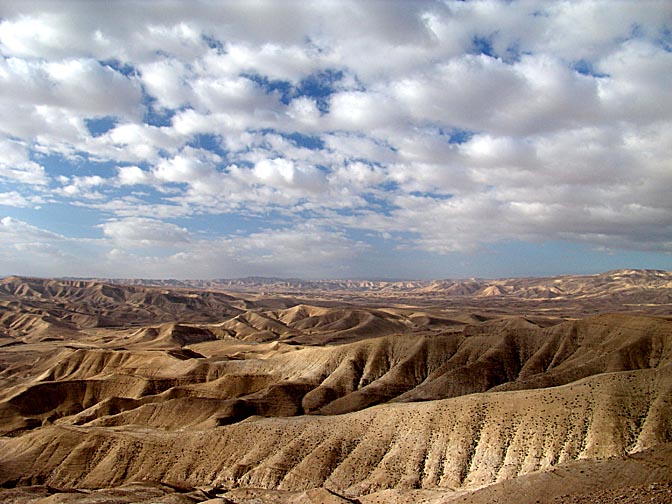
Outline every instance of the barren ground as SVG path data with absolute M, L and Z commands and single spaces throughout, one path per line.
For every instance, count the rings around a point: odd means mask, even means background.
M 22 503 L 228 503 L 401 503 L 672 502 L 672 273 L 629 270 L 600 275 L 490 281 L 394 282 L 301 282 L 247 280 L 155 285 L 137 281 L 132 285 L 99 281 L 5 278 L 0 285 L 0 501 Z

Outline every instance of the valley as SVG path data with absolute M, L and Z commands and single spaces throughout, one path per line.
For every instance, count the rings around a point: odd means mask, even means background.
M 250 279 L 215 283 L 46 279 L 9 277 L 0 282 L 0 500 L 25 503 L 80 502 L 246 503 L 395 502 L 401 503 L 576 502 L 598 495 L 646 496 L 648 502 L 670 502 L 672 474 L 672 274 L 655 270 L 623 270 L 600 275 L 488 281 L 384 282 L 311 282 Z

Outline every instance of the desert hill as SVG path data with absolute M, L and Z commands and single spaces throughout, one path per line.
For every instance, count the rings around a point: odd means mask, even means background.
M 88 281 L 11 278 L 0 281 L 0 498 L 4 502 L 181 502 L 241 503 L 264 502 L 435 502 L 589 502 L 581 499 L 623 495 L 653 503 L 672 486 L 672 315 L 663 312 L 668 273 L 613 271 L 601 277 L 608 295 L 575 286 L 573 297 L 609 299 L 622 291 L 638 293 L 653 309 L 609 311 L 588 316 L 566 304 L 558 308 L 552 299 L 537 299 L 529 311 L 520 311 L 521 296 L 506 304 L 508 283 L 469 294 L 435 295 L 431 303 L 382 303 L 376 292 L 372 303 L 354 304 L 357 291 L 346 304 L 321 292 L 316 306 L 307 295 L 300 298 L 239 294 L 186 287 L 123 285 Z M 565 293 L 581 279 L 564 278 Z
M 227 292 L 234 295 L 250 295 L 265 298 L 300 298 L 303 302 L 320 305 L 327 301 L 358 306 L 372 306 L 383 307 L 403 305 L 462 309 L 468 307 L 473 310 L 499 310 L 503 312 L 534 313 L 559 316 L 570 312 L 576 316 L 586 316 L 609 311 L 625 311 L 663 315 L 668 315 L 672 309 L 672 272 L 659 270 L 630 270 L 611 271 L 592 275 L 567 275 L 537 278 L 438 280 L 417 281 L 413 280 L 329 280 L 313 281 L 256 277 L 237 279 L 199 280 L 158 280 L 124 279 L 104 280 L 121 285 L 159 286 L 166 288 L 202 289 Z
M 216 289 L 243 292 L 273 292 L 293 294 L 303 294 L 315 292 L 406 293 L 432 293 L 455 296 L 503 296 L 535 298 L 548 298 L 572 296 L 590 297 L 595 296 L 603 297 L 617 292 L 629 294 L 654 289 L 661 295 L 667 289 L 672 289 L 672 272 L 661 270 L 632 270 L 625 269 L 590 275 L 566 275 L 551 277 L 540 277 L 497 279 L 429 280 L 323 280 L 311 281 L 288 279 L 251 277 L 236 279 L 198 280 L 162 280 L 118 279 L 113 282 L 125 285 L 146 285 Z
M 340 416 L 299 416 L 287 418 L 258 418 L 218 428 L 165 430 L 133 425 L 117 427 L 55 425 L 39 428 L 20 436 L 2 439 L 3 461 L 0 466 L 4 485 L 45 484 L 56 487 L 104 488 L 133 481 L 156 480 L 179 486 L 247 487 L 297 491 L 323 487 L 352 499 L 385 490 L 441 489 L 448 493 L 464 488 L 477 487 L 541 471 L 575 460 L 593 460 L 628 455 L 669 442 L 672 375 L 669 366 L 661 370 L 647 370 L 595 376 L 569 385 L 547 389 L 470 395 L 436 402 L 383 405 Z M 633 402 L 622 398 L 627 395 L 638 397 L 641 388 L 649 393 Z
M 31 367 L 32 381 L 23 381 L 16 391 L 6 385 L 0 404 L 0 413 L 16 423 L 4 425 L 6 434 L 48 422 L 104 425 L 128 425 L 139 423 L 162 429 L 230 424 L 252 416 L 334 415 L 360 410 L 380 403 L 429 401 L 491 391 L 539 389 L 562 385 L 599 374 L 665 367 L 672 362 L 672 322 L 661 318 L 605 315 L 543 328 L 524 321 L 509 318 L 464 326 L 458 331 L 400 334 L 369 338 L 334 347 L 289 345 L 277 342 L 245 344 L 229 336 L 220 340 L 213 329 L 169 324 L 121 335 L 107 348 L 66 347 L 57 353 L 44 356 Z M 16 369 L 7 367 L 0 378 L 16 377 Z M 179 414 L 188 403 L 196 414 Z M 9 353 L 18 355 L 23 346 L 14 346 Z M 109 417 L 112 402 L 116 413 Z
M 0 280 L 0 318 L 5 334 L 23 334 L 22 325 L 29 323 L 44 325 L 58 324 L 77 328 L 111 326 L 124 326 L 176 321 L 186 319 L 190 321 L 217 321 L 242 312 L 254 306 L 252 302 L 220 292 L 185 290 L 168 290 L 154 287 L 132 286 L 121 286 L 93 281 L 55 280 L 18 277 L 8 277 Z

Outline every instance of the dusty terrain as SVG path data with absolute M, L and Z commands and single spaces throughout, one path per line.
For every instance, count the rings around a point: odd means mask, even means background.
M 339 503 L 672 502 L 672 272 L 627 270 L 596 275 L 529 279 L 416 282 L 310 282 L 256 279 L 205 282 L 50 280 L 11 277 L 0 280 L 0 501 L 22 503 L 160 502 L 165 503 Z

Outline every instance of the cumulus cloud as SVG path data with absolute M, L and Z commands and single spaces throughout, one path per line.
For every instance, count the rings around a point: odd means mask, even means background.
M 323 173 L 313 167 L 300 167 L 285 159 L 264 159 L 257 163 L 252 170 L 253 175 L 260 183 L 280 190 L 297 191 L 302 195 L 308 193 L 319 192 L 324 189 L 326 181 Z
M 162 159 L 156 166 L 153 172 L 154 177 L 160 181 L 178 183 L 195 183 L 213 175 L 215 169 L 213 165 L 218 160 L 218 156 L 212 155 L 206 151 L 199 151 L 189 148 L 169 159 Z
M 64 176 L 60 176 L 60 181 L 63 185 L 59 188 L 55 189 L 54 193 L 71 198 L 83 198 L 88 200 L 103 199 L 105 196 L 96 190 L 96 188 L 106 183 L 105 179 L 97 175 L 95 176 L 73 177 L 69 178 Z
M 610 76 L 600 80 L 599 95 L 609 117 L 618 120 L 640 123 L 648 123 L 660 120 L 668 120 L 672 114 L 672 105 L 668 99 L 669 90 L 672 85 L 672 53 L 664 48 L 647 41 L 631 40 L 620 46 L 597 64 L 597 69 Z
M 101 225 L 104 235 L 117 243 L 134 247 L 142 247 L 162 245 L 171 246 L 189 241 L 189 233 L 187 229 L 176 225 L 155 219 L 132 217 L 112 220 Z
M 142 76 L 142 81 L 148 93 L 155 97 L 159 105 L 166 108 L 178 108 L 189 103 L 191 99 L 191 88 L 187 85 L 188 75 L 188 71 L 185 64 L 177 60 L 171 58 L 147 63 L 138 67 Z
M 120 185 L 145 185 L 150 183 L 153 179 L 152 175 L 137 166 L 124 166 L 120 167 L 117 167 L 117 177 Z
M 41 186 L 47 184 L 48 176 L 44 167 L 30 159 L 27 147 L 24 143 L 13 140 L 0 138 L 0 180 L 4 179 L 12 181 L 16 183 L 28 184 Z
M 65 109 L 74 115 L 91 117 L 115 115 L 121 117 L 135 117 L 140 111 L 139 107 L 141 96 L 140 85 L 134 78 L 125 76 L 96 60 L 83 58 L 48 61 L 9 57 L 0 60 L 0 77 L 3 88 L 2 102 L 16 107 L 25 106 L 32 108 L 42 106 Z
M 123 5 L 76 2 L 57 4 L 8 0 L 0 10 L 0 205 L 28 210 L 60 204 L 72 210 L 72 222 L 97 222 L 80 228 L 111 272 L 141 264 L 151 274 L 218 273 L 215 249 L 235 268 L 272 274 L 294 268 L 305 249 L 322 250 L 312 269 L 331 275 L 327 260 L 343 265 L 356 260 L 361 247 L 391 247 L 439 254 L 476 251 L 514 240 L 538 243 L 562 241 L 615 250 L 672 251 L 671 228 L 672 82 L 672 9 L 666 1 L 626 2 L 607 0 L 560 2 L 451 1 L 325 2 L 319 5 L 300 2 L 191 2 L 188 9 L 175 2 L 143 2 Z M 65 236 L 55 250 L 77 253 Z M 268 224 L 246 227 L 257 218 Z M 370 236 L 390 238 L 383 245 Z M 211 233 L 207 240 L 195 230 Z
M 29 200 L 17 191 L 10 191 L 8 192 L 0 192 L 0 205 L 15 207 L 20 208 L 25 207 L 29 207 L 33 206 L 33 202 Z

